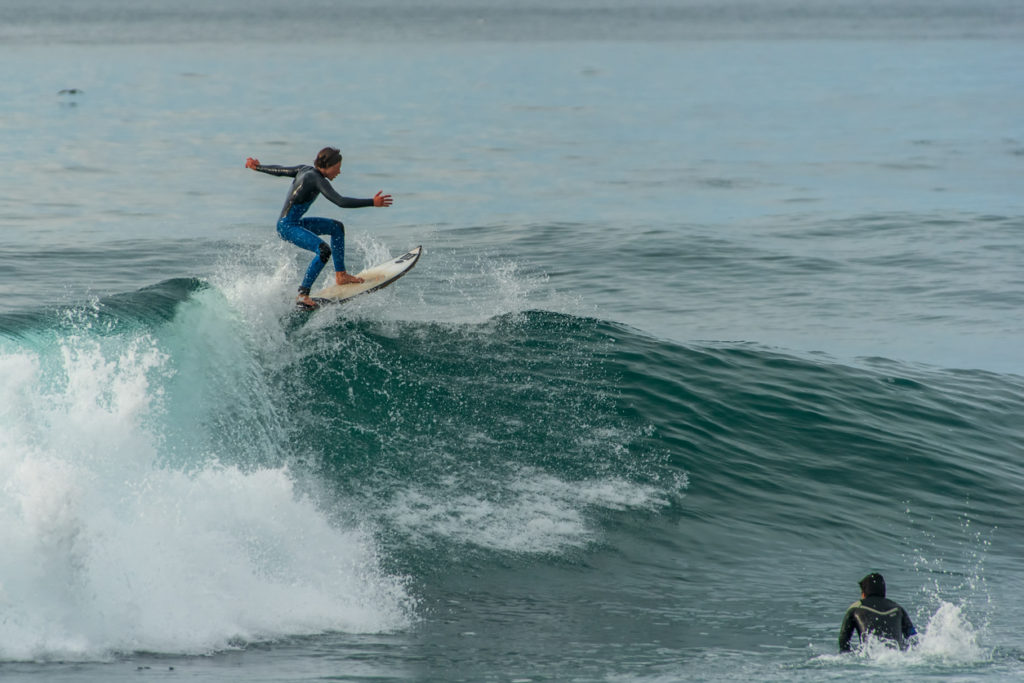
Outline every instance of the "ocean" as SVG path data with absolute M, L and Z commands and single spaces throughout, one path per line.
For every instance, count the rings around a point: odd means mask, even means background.
M 1019 627 L 1024 602 L 1024 6 L 1013 0 L 711 0 L 385 1 L 271 0 L 0 0 L 0 681 L 607 681 L 1001 681 L 1024 677 Z M 345 160 L 334 186 L 346 196 L 394 195 L 390 208 L 343 210 L 320 198 L 309 213 L 345 221 L 350 272 L 424 245 L 418 266 L 389 289 L 309 315 L 292 304 L 310 255 L 278 239 L 274 227 L 289 181 L 245 170 L 247 156 L 268 164 L 308 164 L 323 145 L 340 146 Z M 851 655 L 838 655 L 838 628 L 864 574 L 878 570 L 921 634 L 906 654 L 873 643 Z

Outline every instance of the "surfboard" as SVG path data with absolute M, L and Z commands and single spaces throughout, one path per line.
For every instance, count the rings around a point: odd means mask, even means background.
M 391 259 L 355 274 L 365 282 L 350 284 L 329 286 L 313 294 L 311 298 L 319 305 L 342 303 L 358 296 L 379 290 L 391 284 L 411 270 L 418 261 L 422 251 L 422 246 L 418 246 L 399 257 Z

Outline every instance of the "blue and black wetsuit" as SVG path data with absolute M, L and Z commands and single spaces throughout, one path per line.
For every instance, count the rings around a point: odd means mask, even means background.
M 867 595 L 850 606 L 844 616 L 839 637 L 839 652 L 850 652 L 853 632 L 856 631 L 862 643 L 869 635 L 886 640 L 905 650 L 908 646 L 908 639 L 917 634 L 906 610 L 897 603 L 880 595 Z
M 258 165 L 253 168 L 269 175 L 295 177 L 277 224 L 277 231 L 281 238 L 316 254 L 308 268 L 299 290 L 300 294 L 308 295 L 313 284 L 328 261 L 333 257 L 335 271 L 345 271 L 344 256 L 344 226 L 340 221 L 317 217 L 303 217 L 311 204 L 321 194 L 333 203 L 342 208 L 361 208 L 374 206 L 374 199 L 356 199 L 342 196 L 336 192 L 328 179 L 313 166 L 303 165 L 294 166 Z M 317 235 L 330 235 L 330 247 Z

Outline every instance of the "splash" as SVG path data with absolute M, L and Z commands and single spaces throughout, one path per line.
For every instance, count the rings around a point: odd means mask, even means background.
M 920 641 L 913 651 L 913 656 L 929 662 L 938 661 L 945 664 L 974 663 L 991 658 L 991 652 L 979 645 L 979 631 L 968 620 L 963 606 L 944 601 L 931 616 L 922 632 Z
M 243 642 L 327 631 L 380 632 L 407 626 L 413 606 L 401 580 L 383 573 L 371 535 L 363 530 L 332 527 L 313 498 L 298 491 L 287 467 L 234 467 L 206 457 L 189 469 L 169 467 L 160 454 L 166 422 L 163 391 L 175 375 L 168 356 L 153 337 L 139 334 L 113 337 L 70 336 L 31 348 L 0 349 L 0 568 L 0 660 L 92 660 L 132 651 L 203 653 Z

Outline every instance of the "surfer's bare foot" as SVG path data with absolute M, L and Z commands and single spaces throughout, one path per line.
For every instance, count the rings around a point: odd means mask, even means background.
M 308 308 L 315 308 L 318 304 L 311 298 L 307 295 L 300 295 L 296 297 L 296 304 Z
M 336 284 L 339 285 L 363 283 L 364 279 L 350 274 L 345 271 L 336 271 L 335 276 Z

